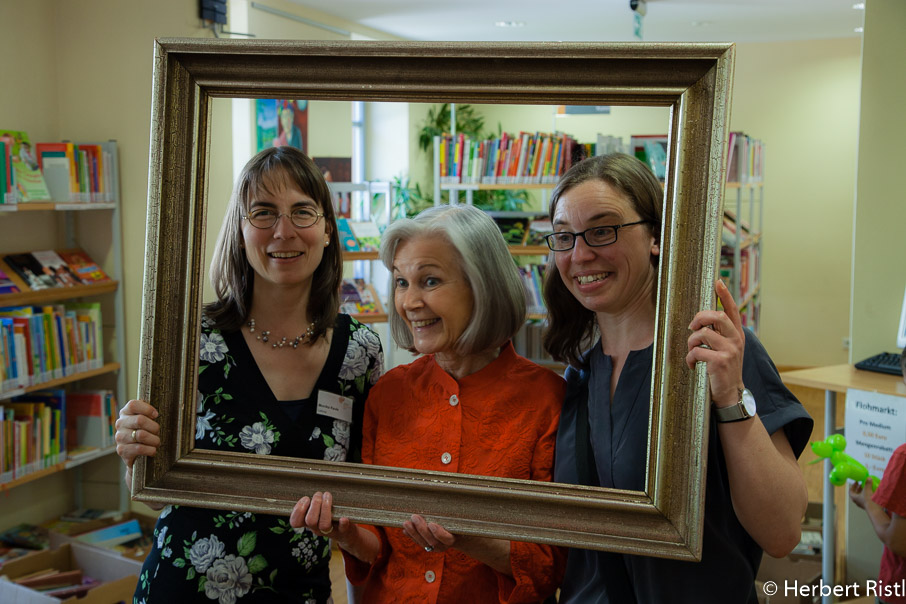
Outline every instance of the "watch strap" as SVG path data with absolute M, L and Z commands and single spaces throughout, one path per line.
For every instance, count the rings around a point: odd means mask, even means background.
M 722 423 L 727 423 L 745 420 L 751 418 L 752 416 L 748 414 L 742 401 L 741 401 L 734 405 L 726 407 L 721 407 L 713 406 L 713 410 L 717 422 Z

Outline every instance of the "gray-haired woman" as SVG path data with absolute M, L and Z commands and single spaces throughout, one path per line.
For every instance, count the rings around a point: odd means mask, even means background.
M 380 465 L 534 480 L 551 480 L 553 447 L 565 382 L 559 376 L 516 355 L 510 340 L 525 320 L 525 296 L 516 267 L 492 218 L 472 206 L 440 206 L 425 211 L 413 220 L 395 221 L 382 236 L 381 259 L 393 275 L 390 323 L 394 339 L 401 347 L 424 355 L 412 363 L 389 371 L 373 388 L 366 405 L 363 440 L 363 462 Z M 332 495 L 319 493 L 301 499 L 293 511 L 290 524 L 333 536 L 345 554 L 347 575 L 353 584 L 364 584 L 363 602 L 539 602 L 553 594 L 562 576 L 564 553 L 560 547 L 455 535 L 415 514 L 401 527 L 362 527 L 332 516 Z

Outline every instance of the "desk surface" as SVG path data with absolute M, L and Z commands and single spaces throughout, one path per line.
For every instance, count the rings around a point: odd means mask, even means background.
M 886 374 L 856 369 L 852 364 L 837 365 L 790 371 L 781 373 L 781 377 L 784 383 L 843 393 L 850 388 L 906 397 L 906 386 L 902 377 Z

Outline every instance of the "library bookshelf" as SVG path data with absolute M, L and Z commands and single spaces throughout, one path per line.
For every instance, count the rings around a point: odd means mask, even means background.
M 110 153 L 105 165 L 113 188 L 103 201 L 59 201 L 0 204 L 0 257 L 38 249 L 67 249 L 80 248 L 97 261 L 109 259 L 104 269 L 110 279 L 102 282 L 64 287 L 33 289 L 0 261 L 4 271 L 18 288 L 19 292 L 0 294 L 0 308 L 55 305 L 73 302 L 97 302 L 101 308 L 101 334 L 104 359 L 95 363 L 85 363 L 61 375 L 43 374 L 43 378 L 34 376 L 25 383 L 8 384 L 0 392 L 0 406 L 9 405 L 13 397 L 50 389 L 92 388 L 112 391 L 118 404 L 125 403 L 126 383 L 122 363 L 125 358 L 124 300 L 122 288 L 122 246 L 118 147 L 115 141 L 99 143 Z M 72 484 L 72 492 L 59 498 L 62 506 L 83 507 L 86 494 L 91 504 L 101 499 L 109 504 L 111 489 L 115 489 L 119 496 L 115 506 L 122 510 L 128 507 L 128 495 L 122 482 L 118 459 L 113 456 L 115 444 L 91 449 L 82 449 L 70 457 L 69 451 L 61 452 L 52 463 L 26 473 L 17 471 L 10 480 L 8 472 L 0 486 L 0 491 L 29 491 L 18 495 L 29 500 L 31 486 L 52 476 L 73 471 L 72 482 L 64 481 L 59 484 Z M 88 484 L 81 473 L 82 466 L 102 459 L 106 460 L 101 473 L 112 476 L 111 482 L 102 489 L 103 494 L 92 495 Z M 33 239 L 36 247 L 25 251 L 22 245 L 31 245 Z M 37 524 L 47 518 L 28 518 Z M 0 525 L 6 517 L 0 513 Z M 59 513 L 71 511 L 60 507 Z

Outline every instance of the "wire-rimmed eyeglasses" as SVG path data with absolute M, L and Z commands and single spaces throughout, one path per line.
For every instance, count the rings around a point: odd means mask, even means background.
M 576 242 L 576 238 L 581 236 L 589 247 L 600 247 L 610 245 L 616 242 L 618 238 L 618 230 L 622 228 L 651 222 L 646 220 L 639 221 L 617 225 L 600 226 L 589 228 L 584 231 L 575 233 L 571 232 L 557 232 L 546 236 L 545 239 L 550 249 L 555 252 L 564 251 L 568 251 L 574 248 Z
M 294 209 L 290 214 L 279 213 L 272 209 L 266 208 L 261 208 L 251 211 L 248 215 L 241 217 L 247 220 L 253 227 L 261 229 L 268 229 L 274 227 L 281 216 L 287 216 L 295 227 L 300 228 L 307 228 L 315 225 L 324 214 L 306 206 Z

